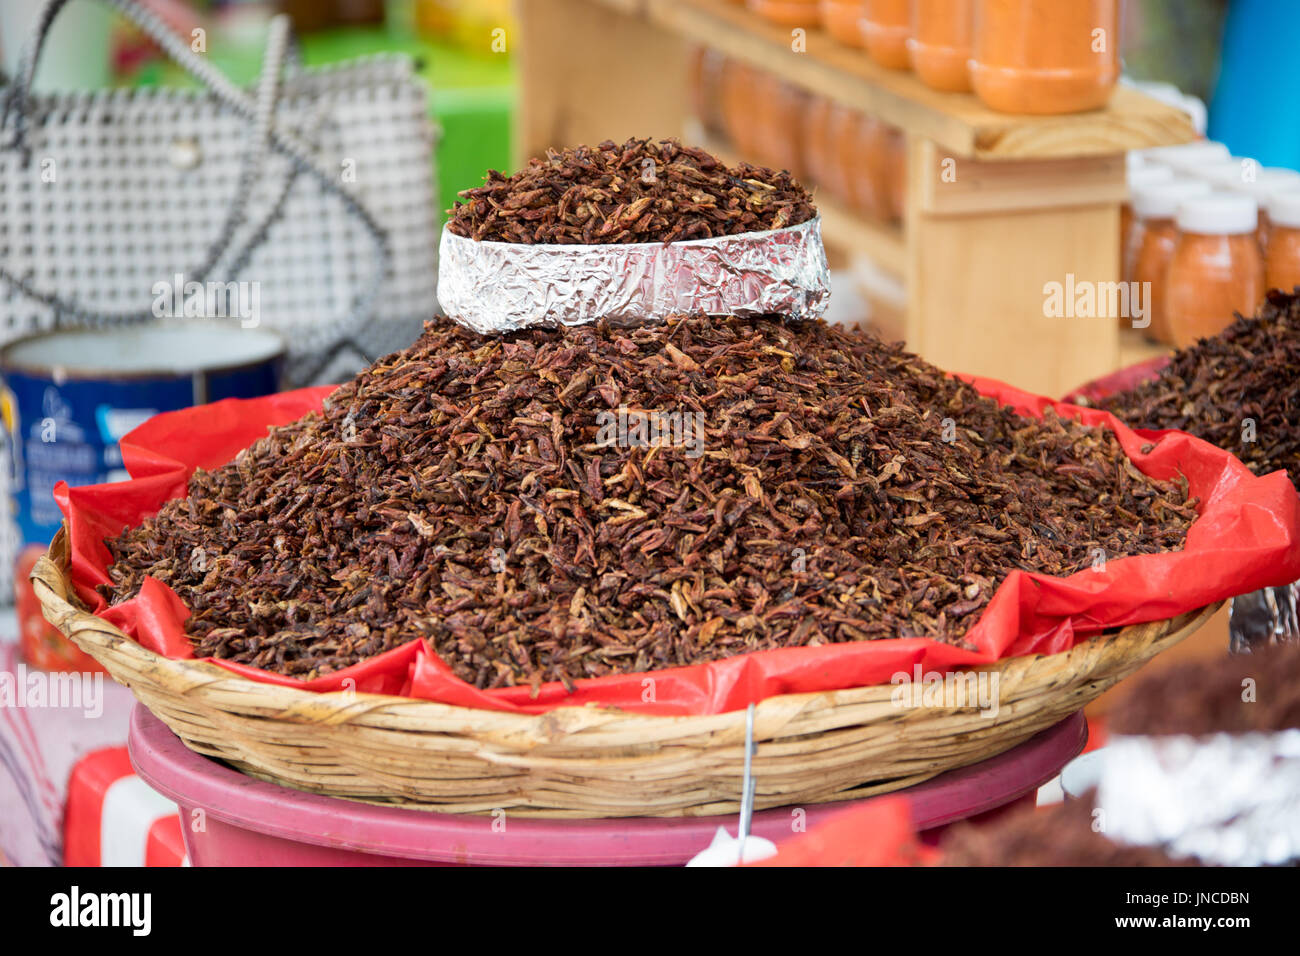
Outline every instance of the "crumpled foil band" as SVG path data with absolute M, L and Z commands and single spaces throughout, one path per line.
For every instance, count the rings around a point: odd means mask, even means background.
M 1173 856 L 1193 856 L 1206 863 L 1233 866 L 1278 865 L 1300 859 L 1300 729 L 1274 733 L 1222 734 L 1199 738 L 1187 736 L 1118 736 L 1106 744 L 1096 803 L 1104 811 L 1105 835 L 1122 843 L 1162 847 Z
M 665 244 L 545 245 L 473 241 L 442 230 L 437 297 L 446 316 L 480 333 L 502 332 L 533 326 L 581 325 L 603 319 L 628 325 L 656 322 L 675 314 L 748 316 L 778 314 L 809 320 L 824 314 L 829 302 L 829 272 L 820 230 L 819 216 L 805 223 L 779 230 Z

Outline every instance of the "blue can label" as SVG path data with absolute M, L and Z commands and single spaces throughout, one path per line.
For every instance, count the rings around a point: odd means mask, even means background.
M 21 544 L 48 544 L 60 526 L 63 518 L 51 496 L 56 482 L 65 481 L 72 487 L 127 479 L 118 442 L 125 434 L 158 413 L 195 405 L 199 394 L 210 401 L 231 397 L 253 397 L 276 391 L 279 361 L 269 361 L 236 370 L 197 376 L 103 380 L 74 379 L 58 382 L 50 377 L 12 370 L 5 373 L 1 398 L 11 460 L 10 484 L 15 503 L 15 516 Z

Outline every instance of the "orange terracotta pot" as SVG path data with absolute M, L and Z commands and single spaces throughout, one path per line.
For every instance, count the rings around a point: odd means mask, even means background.
M 908 0 L 865 0 L 863 16 L 859 25 L 865 48 L 874 61 L 887 68 L 903 70 L 910 68 L 911 64 L 907 44 L 911 31 L 910 11 Z
M 975 0 L 974 32 L 970 73 L 973 90 L 989 107 L 1004 112 L 1030 114 L 1060 114 L 1099 108 L 1106 103 L 1120 74 L 1119 0 Z
M 821 0 L 820 7 L 823 26 L 827 33 L 839 43 L 852 47 L 861 48 L 864 41 L 861 33 L 860 22 L 865 11 L 865 0 Z
M 821 13 L 818 0 L 747 0 L 747 7 L 754 12 L 768 21 L 784 26 L 810 28 L 820 27 L 822 23 Z
M 911 34 L 907 43 L 912 68 L 922 82 L 933 89 L 950 92 L 968 92 L 971 88 L 968 65 L 972 50 L 973 18 L 972 0 L 911 0 Z

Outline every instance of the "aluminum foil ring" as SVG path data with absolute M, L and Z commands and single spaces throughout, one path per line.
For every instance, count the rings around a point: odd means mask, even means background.
M 444 314 L 479 333 L 503 332 L 534 326 L 580 325 L 603 319 L 627 325 L 657 322 L 676 314 L 751 316 L 778 313 L 802 320 L 822 316 L 829 303 L 829 273 L 818 216 L 804 223 L 784 229 L 673 243 L 599 244 L 528 244 L 470 240 L 442 229 L 437 295 Z
M 1229 866 L 1282 865 L 1300 860 L 1300 729 L 1205 736 L 1117 736 L 1096 753 L 1103 754 L 1096 803 L 1104 812 L 1106 835 L 1124 844 L 1162 847 L 1173 856 L 1193 856 L 1206 863 Z

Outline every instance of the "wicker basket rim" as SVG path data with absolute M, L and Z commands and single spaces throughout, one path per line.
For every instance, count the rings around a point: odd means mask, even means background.
M 718 729 L 718 725 L 744 721 L 745 708 L 712 714 L 669 715 L 641 713 L 593 703 L 580 706 L 560 706 L 538 714 L 468 707 L 397 695 L 344 691 L 315 691 L 256 681 L 204 661 L 168 658 L 148 649 L 107 621 L 74 605 L 67 599 L 71 589 L 67 568 L 66 526 L 58 531 L 46 554 L 40 555 L 31 573 L 32 584 L 46 620 L 69 637 L 75 630 L 78 641 L 92 643 L 104 653 L 136 658 L 136 667 L 187 693 L 256 694 L 268 710 L 299 714 L 305 722 L 330 723 L 357 719 L 360 713 L 369 712 L 411 720 L 473 714 L 476 721 L 518 730 L 543 724 L 552 729 L 575 727 L 611 719 L 680 729 L 682 722 L 698 722 L 701 730 Z M 1008 657 L 981 666 L 959 669 L 963 672 L 1005 672 L 1042 659 L 1068 660 L 1071 655 L 1083 656 L 1092 641 L 1132 640 L 1145 645 L 1210 617 L 1223 601 L 1175 617 L 1107 630 L 1055 655 L 1036 654 Z M 756 703 L 756 715 L 790 715 L 803 709 L 812 700 L 879 689 L 885 699 L 894 690 L 890 683 L 770 696 Z

